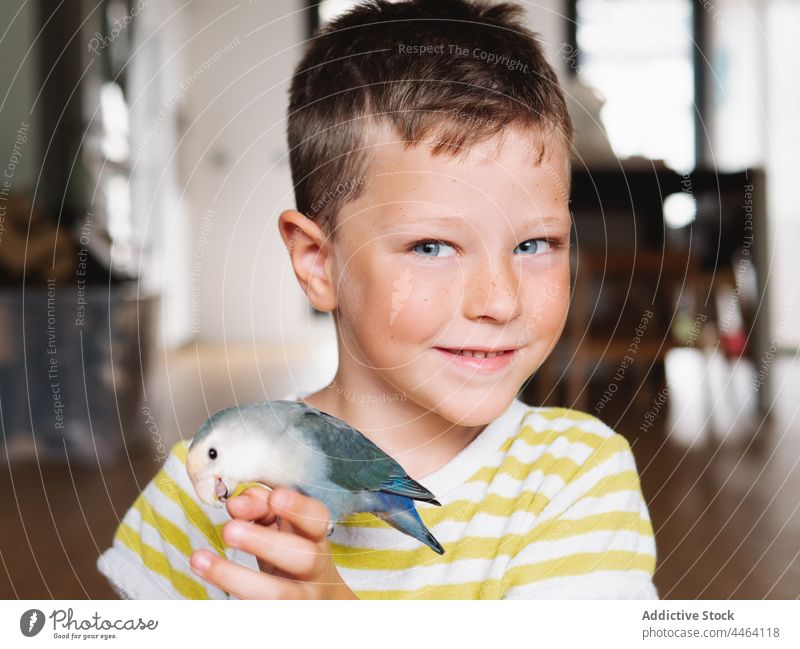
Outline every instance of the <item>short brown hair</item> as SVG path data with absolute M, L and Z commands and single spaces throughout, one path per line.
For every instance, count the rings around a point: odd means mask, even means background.
M 547 142 L 553 134 L 570 150 L 574 130 L 555 71 L 546 60 L 535 34 L 522 25 L 523 7 L 508 3 L 494 4 L 479 0 L 413 0 L 402 2 L 366 0 L 318 30 L 291 81 L 287 133 L 297 210 L 315 220 L 328 237 L 334 234 L 336 213 L 344 202 L 356 199 L 364 189 L 369 155 L 369 136 L 374 127 L 390 125 L 403 138 L 406 148 L 431 136 L 433 155 L 445 152 L 454 155 L 496 134 L 511 123 L 520 123 L 539 136 L 538 161 L 545 155 Z

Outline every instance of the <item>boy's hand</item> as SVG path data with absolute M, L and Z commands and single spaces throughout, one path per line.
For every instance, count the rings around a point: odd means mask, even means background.
M 288 489 L 281 488 L 270 492 L 260 487 L 251 487 L 238 496 L 229 499 L 226 504 L 232 519 L 223 528 L 222 536 L 225 543 L 250 553 L 257 557 L 260 573 L 206 550 L 195 551 L 191 557 L 192 568 L 199 576 L 231 594 L 243 599 L 358 599 L 342 579 L 331 557 L 328 540 L 329 512 L 323 502 Z

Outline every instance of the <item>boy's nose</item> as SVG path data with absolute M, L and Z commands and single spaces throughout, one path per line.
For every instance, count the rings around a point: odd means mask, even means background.
M 520 277 L 519 272 L 512 262 L 495 262 L 478 265 L 467 279 L 464 291 L 464 316 L 470 319 L 486 318 L 500 322 L 506 322 L 512 320 L 520 315 L 522 311 Z

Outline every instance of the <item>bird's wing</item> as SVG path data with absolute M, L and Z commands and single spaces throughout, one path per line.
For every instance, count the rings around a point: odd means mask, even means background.
M 325 453 L 335 472 L 335 482 L 344 488 L 353 491 L 367 490 L 384 492 L 440 505 L 431 492 L 408 475 L 401 465 L 359 431 L 338 418 L 317 409 L 305 410 L 297 425 L 315 439 L 323 453 Z

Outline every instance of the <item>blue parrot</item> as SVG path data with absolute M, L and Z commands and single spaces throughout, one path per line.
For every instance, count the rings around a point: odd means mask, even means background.
M 271 488 L 286 487 L 319 500 L 329 509 L 331 526 L 353 513 L 366 512 L 377 516 L 396 529 L 420 541 L 440 555 L 446 551 L 426 527 L 415 508 L 414 499 L 441 506 L 430 491 L 409 476 L 397 462 L 360 432 L 343 421 L 302 401 L 274 400 L 222 409 L 204 422 L 191 442 L 186 467 L 199 498 L 206 504 L 221 507 L 239 483 L 256 482 Z

